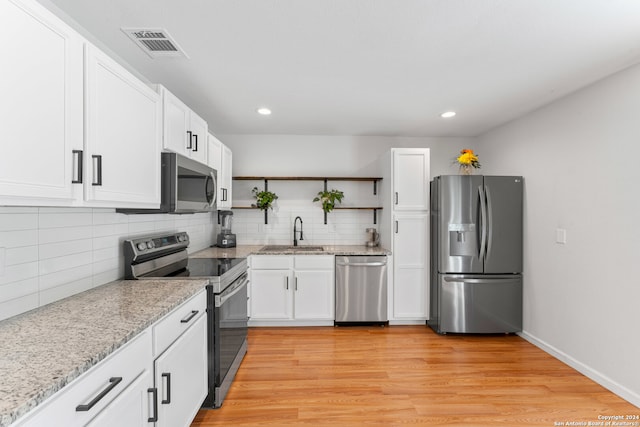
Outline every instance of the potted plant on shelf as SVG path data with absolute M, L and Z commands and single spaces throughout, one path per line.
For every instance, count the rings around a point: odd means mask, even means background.
M 313 202 L 321 201 L 323 210 L 326 214 L 327 213 L 331 212 L 335 207 L 336 202 L 340 203 L 344 197 L 344 192 L 337 190 L 333 189 L 330 191 L 326 191 L 328 190 L 318 192 L 317 197 L 313 198 Z
M 252 205 L 260 209 L 260 210 L 264 210 L 273 209 L 273 203 L 279 197 L 274 193 L 266 190 L 260 191 L 257 187 L 253 187 L 252 192 L 256 199 L 256 203 Z

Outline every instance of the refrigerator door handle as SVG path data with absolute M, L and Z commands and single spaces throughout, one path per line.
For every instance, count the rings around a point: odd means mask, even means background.
M 493 278 L 489 279 L 489 278 L 485 279 L 477 278 L 462 278 L 448 277 L 444 277 L 444 281 L 447 282 L 471 283 L 474 284 L 489 284 L 498 282 L 502 283 L 506 283 L 511 282 L 518 283 L 522 279 L 518 276 L 513 278 Z
M 485 194 L 484 190 L 484 186 L 478 186 L 478 194 L 480 202 L 480 217 L 481 222 L 480 233 L 481 231 L 480 246 L 479 259 L 483 260 L 486 254 L 487 232 L 487 208 Z
M 489 258 L 490 254 L 493 232 L 493 227 L 492 202 L 490 188 L 485 185 L 484 187 L 486 202 L 486 207 L 485 205 L 486 213 L 486 224 L 485 228 L 486 232 L 485 247 L 486 257 Z

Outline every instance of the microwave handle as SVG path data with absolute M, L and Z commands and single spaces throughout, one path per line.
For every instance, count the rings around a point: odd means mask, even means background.
M 209 205 L 210 207 L 214 207 L 216 205 L 217 197 L 217 188 L 218 190 L 216 177 L 214 173 L 215 172 L 210 172 L 210 177 L 213 183 L 213 196 L 210 201 L 208 199 Z

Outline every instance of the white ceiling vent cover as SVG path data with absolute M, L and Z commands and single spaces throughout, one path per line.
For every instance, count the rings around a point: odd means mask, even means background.
M 172 38 L 165 29 L 157 29 L 125 28 L 120 29 L 145 52 L 152 58 L 171 57 L 184 57 L 189 58 L 186 54 Z

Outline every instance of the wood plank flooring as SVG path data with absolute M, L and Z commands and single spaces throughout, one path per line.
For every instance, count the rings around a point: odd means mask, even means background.
M 598 422 L 598 416 L 640 414 L 640 409 L 618 397 L 566 365 L 516 335 L 486 336 L 438 335 L 425 326 L 289 328 L 251 328 L 249 334 L 249 350 L 221 410 L 200 410 L 191 427 L 236 426 L 399 426 L 403 425 L 448 426 L 553 426 L 561 423 Z

